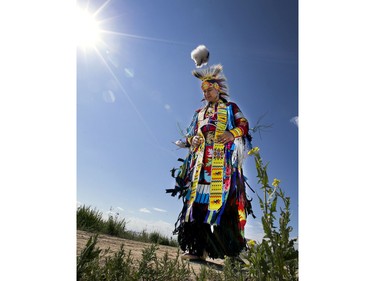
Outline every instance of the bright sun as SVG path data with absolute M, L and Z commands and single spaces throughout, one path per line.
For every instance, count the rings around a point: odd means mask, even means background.
M 100 40 L 100 35 L 101 31 L 99 27 L 99 23 L 92 14 L 91 14 L 77 7 L 76 12 L 76 38 L 77 46 L 84 48 L 90 47 L 94 48 Z

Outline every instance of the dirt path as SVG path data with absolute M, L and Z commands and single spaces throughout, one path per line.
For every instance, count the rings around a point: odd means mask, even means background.
M 151 244 L 125 239 L 120 238 L 107 235 L 99 235 L 97 242 L 97 247 L 103 250 L 110 249 L 108 253 L 112 254 L 119 251 L 122 244 L 124 244 L 124 249 L 127 254 L 131 250 L 132 255 L 135 260 L 142 260 L 142 249 L 150 247 Z M 93 233 L 77 230 L 77 256 L 81 253 L 90 237 L 94 235 Z M 158 245 L 157 256 L 158 258 L 162 258 L 166 252 L 168 252 L 168 256 L 172 259 L 177 256 L 178 249 L 175 247 L 160 245 Z M 223 260 L 219 259 L 213 260 L 208 258 L 207 262 L 212 265 L 218 265 L 219 267 L 223 265 Z M 189 263 L 190 267 L 197 273 L 199 273 L 201 268 L 202 264 L 196 263 Z

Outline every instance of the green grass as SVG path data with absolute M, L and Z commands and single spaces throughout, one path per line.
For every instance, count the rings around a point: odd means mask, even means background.
M 102 217 L 102 213 L 97 210 L 90 207 L 82 206 L 81 206 L 77 208 L 77 229 L 92 232 L 99 233 L 103 233 L 105 228 L 105 222 Z

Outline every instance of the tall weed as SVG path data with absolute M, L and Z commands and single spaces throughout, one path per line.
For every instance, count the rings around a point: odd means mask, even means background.
M 81 281 L 90 280 L 99 280 L 100 274 L 99 257 L 101 250 L 95 247 L 97 242 L 98 235 L 90 237 L 88 241 L 84 250 L 80 254 L 77 258 L 77 280 L 83 280 Z
M 270 186 L 267 171 L 268 164 L 264 165 L 261 157 L 259 153 L 259 148 L 255 147 L 248 153 L 254 156 L 257 173 L 258 183 L 260 183 L 263 194 L 263 198 L 258 195 L 261 210 L 263 211 L 262 220 L 262 224 L 265 235 L 260 243 L 253 241 L 250 243 L 246 258 L 248 262 L 244 267 L 247 269 L 249 280 L 286 280 L 291 281 L 298 280 L 298 250 L 293 246 L 298 238 L 290 238 L 292 227 L 288 225 L 290 221 L 290 197 L 287 197 L 279 185 L 281 180 L 275 179 Z M 281 200 L 282 206 L 279 213 L 277 211 L 278 204 Z

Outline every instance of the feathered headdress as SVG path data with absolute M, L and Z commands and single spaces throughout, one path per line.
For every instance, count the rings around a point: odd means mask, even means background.
M 207 86 L 212 86 L 216 88 L 219 92 L 220 96 L 226 100 L 229 100 L 229 96 L 227 83 L 226 78 L 222 72 L 223 71 L 223 67 L 221 64 L 217 64 L 205 69 L 199 70 L 193 70 L 192 73 L 193 75 L 202 81 L 202 88 L 209 87 Z

